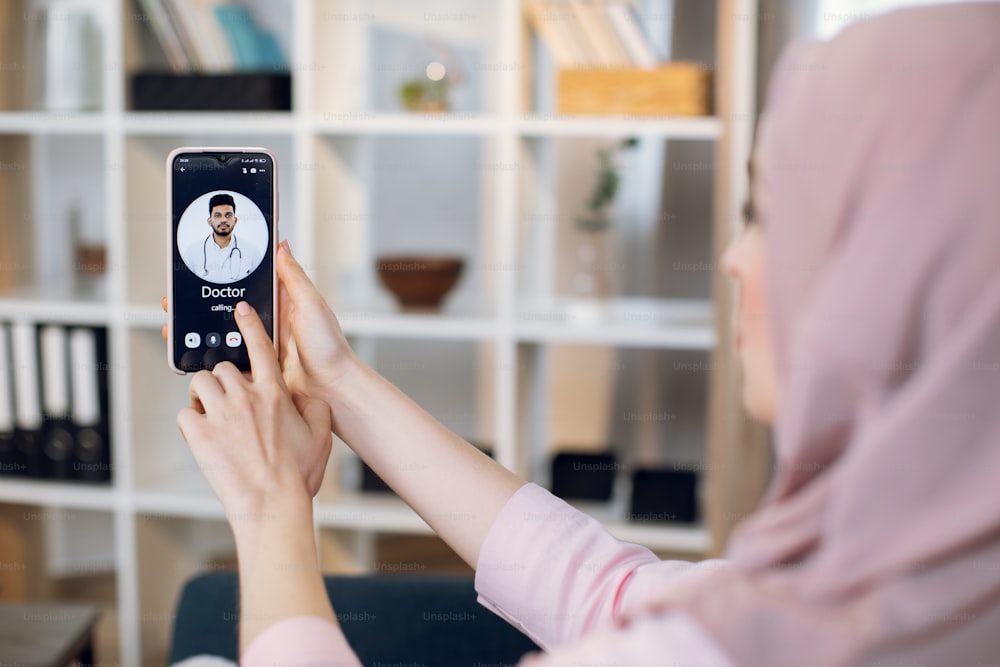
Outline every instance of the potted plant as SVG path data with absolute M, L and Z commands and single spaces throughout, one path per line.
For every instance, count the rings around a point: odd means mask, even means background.
M 430 112 L 445 112 L 450 110 L 450 93 L 453 85 L 459 84 L 464 76 L 449 48 L 442 44 L 432 44 L 435 52 L 440 54 L 439 58 L 428 63 L 419 74 L 402 80 L 397 86 L 397 94 L 404 109 L 409 111 Z
M 449 87 L 446 79 L 435 80 L 422 76 L 403 81 L 400 85 L 398 91 L 400 101 L 405 109 L 409 111 L 436 112 L 443 112 L 448 110 L 449 104 Z
M 617 159 L 620 152 L 631 149 L 638 145 L 638 138 L 629 137 L 612 146 L 598 149 L 597 153 L 599 165 L 596 181 L 587 203 L 586 213 L 575 220 L 579 239 L 576 251 L 576 263 L 572 283 L 574 292 L 582 297 L 603 298 L 610 296 L 613 269 L 607 236 L 613 222 L 611 212 L 621 181 Z

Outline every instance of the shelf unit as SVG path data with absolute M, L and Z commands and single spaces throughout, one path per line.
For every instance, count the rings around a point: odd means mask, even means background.
M 560 260 L 559 153 L 581 143 L 638 136 L 659 147 L 669 142 L 707 142 L 715 147 L 711 200 L 712 254 L 716 258 L 736 230 L 753 130 L 756 0 L 717 0 L 716 17 L 716 115 L 708 118 L 569 118 L 525 106 L 525 45 L 531 41 L 517 0 L 481 3 L 453 0 L 412 3 L 396 0 L 248 0 L 285 42 L 292 63 L 294 107 L 290 113 L 140 113 L 127 111 L 127 75 L 137 67 L 135 14 L 130 0 L 92 1 L 104 28 L 102 110 L 84 113 L 0 111 L 0 136 L 26 143 L 31 182 L 48 184 L 54 177 L 37 154 L 59 155 L 66 141 L 92 141 L 101 149 L 76 185 L 100 202 L 109 268 L 105 292 L 82 297 L 24 273 L 19 285 L 0 295 L 0 321 L 55 321 L 108 327 L 111 371 L 114 485 L 100 489 L 0 477 L 0 504 L 107 513 L 113 530 L 105 539 L 116 577 L 118 655 L 101 657 L 127 665 L 161 663 L 178 583 L 196 570 L 226 562 L 233 550 L 223 515 L 176 429 L 173 415 L 186 401 L 186 382 L 170 374 L 163 362 L 159 297 L 163 292 L 164 159 L 172 147 L 184 144 L 267 145 L 278 154 L 281 232 L 332 304 L 356 351 L 405 390 L 436 361 L 459 388 L 449 394 L 444 383 L 431 383 L 443 396 L 427 408 L 466 438 L 489 441 L 499 462 L 528 478 L 544 481 L 543 464 L 556 430 L 548 397 L 560 381 L 557 358 L 590 358 L 603 387 L 589 402 L 607 400 L 620 351 L 633 351 L 637 362 L 697 358 L 707 413 L 700 415 L 703 524 L 691 527 L 626 523 L 621 502 L 583 507 L 622 539 L 642 543 L 662 553 L 695 557 L 719 553 L 731 524 L 752 506 L 762 473 L 759 445 L 742 451 L 746 438 L 761 440 L 740 416 L 735 363 L 731 350 L 732 288 L 717 278 L 705 298 L 665 298 L 629 294 L 600 305 L 565 297 L 558 285 Z M 474 109 L 442 114 L 408 114 L 385 108 L 359 79 L 368 72 L 376 29 L 403 30 L 413 28 L 481 46 L 480 102 Z M 441 208 L 418 201 L 414 215 L 470 258 L 463 281 L 440 315 L 397 313 L 372 273 L 373 257 L 398 237 L 419 242 L 410 229 L 385 223 L 401 215 L 383 195 L 395 182 L 427 177 L 428 198 L 454 197 L 455 217 L 440 223 L 432 218 Z M 427 526 L 396 497 L 352 492 L 353 455 L 340 446 L 316 502 L 316 523 L 333 563 L 343 544 L 357 570 L 370 563 L 373 533 L 429 534 Z M 400 151 L 418 154 L 432 143 L 456 158 L 429 165 L 392 161 Z M 462 407 L 449 412 L 451 394 Z M 463 178 L 462 193 L 448 185 Z M 430 360 L 407 365 L 406 357 Z

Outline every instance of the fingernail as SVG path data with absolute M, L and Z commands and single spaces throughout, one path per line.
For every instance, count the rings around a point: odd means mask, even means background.
M 237 313 L 241 316 L 246 316 L 250 314 L 252 310 L 248 303 L 244 301 L 240 301 L 236 306 Z
M 291 251 L 289 243 L 286 238 L 286 240 L 284 240 L 279 244 L 289 253 L 291 253 Z

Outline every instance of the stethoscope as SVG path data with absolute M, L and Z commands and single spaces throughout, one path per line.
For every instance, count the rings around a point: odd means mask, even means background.
M 241 266 L 242 262 L 242 253 L 238 246 L 237 238 L 233 234 L 232 239 L 233 246 L 230 250 L 227 259 L 223 261 L 224 265 L 228 260 L 230 267 L 230 271 L 231 279 L 235 280 L 238 276 L 239 270 L 233 271 L 233 254 L 236 252 Z M 207 269 L 207 244 L 214 235 L 210 233 L 203 243 L 203 274 L 206 278 L 209 273 Z

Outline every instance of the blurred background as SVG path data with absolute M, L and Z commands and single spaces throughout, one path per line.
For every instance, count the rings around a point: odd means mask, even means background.
M 771 68 L 782 47 L 796 37 L 829 38 L 851 23 L 912 2 L 865 0 L 0 0 L 0 604 L 91 605 L 97 616 L 79 616 L 100 663 L 165 665 L 178 590 L 195 572 L 232 570 L 235 550 L 224 517 L 175 428 L 174 414 L 187 400 L 186 382 L 166 369 L 159 299 L 165 293 L 166 155 L 177 146 L 264 146 L 278 154 L 280 230 L 332 305 L 358 354 L 452 429 L 510 468 L 597 516 L 620 538 L 644 544 L 666 557 L 697 559 L 721 553 L 731 526 L 755 506 L 769 477 L 769 433 L 742 417 L 731 337 L 732 288 L 719 272 L 718 255 L 741 225 L 738 212 L 747 191 L 745 166 Z M 316 504 L 323 568 L 338 573 L 471 573 L 404 504 L 340 442 Z M 397 273 L 386 259 L 404 257 L 425 268 L 413 275 Z M 0 663 L 10 657 L 1 632 Z

